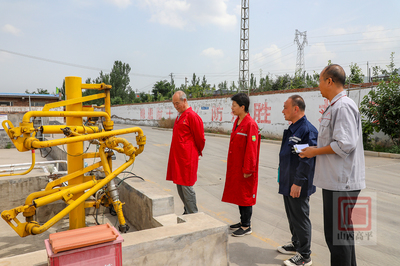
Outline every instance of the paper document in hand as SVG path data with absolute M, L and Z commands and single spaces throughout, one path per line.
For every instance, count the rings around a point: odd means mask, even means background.
M 309 147 L 309 145 L 307 144 L 297 144 L 293 146 L 296 152 L 299 153 L 301 152 L 301 150 L 307 147 Z

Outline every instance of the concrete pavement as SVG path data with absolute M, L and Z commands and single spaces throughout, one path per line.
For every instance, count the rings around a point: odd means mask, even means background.
M 276 246 L 284 244 L 290 240 L 290 235 L 286 215 L 284 211 L 282 196 L 277 193 L 278 185 L 276 181 L 277 175 L 279 144 L 262 142 L 261 147 L 258 198 L 257 204 L 254 206 L 252 223 L 253 235 L 237 238 L 229 236 L 229 253 L 230 265 L 250 266 L 261 265 L 283 265 L 283 261 L 291 256 L 281 254 L 276 251 Z M 397 243 L 397 237 L 400 233 L 399 221 L 400 217 L 400 160 L 387 158 L 366 156 L 367 192 L 376 192 L 377 214 L 377 232 L 378 236 L 377 245 L 356 247 L 358 265 L 397 265 L 397 259 L 400 255 L 400 249 Z M 225 179 L 226 167 L 226 158 L 229 140 L 225 137 L 206 135 L 206 146 L 199 164 L 198 181 L 195 186 L 199 210 L 206 213 L 227 224 L 239 222 L 239 212 L 237 206 L 221 202 Z M 172 132 L 141 126 L 147 138 L 147 142 L 144 152 L 138 156 L 131 171 L 141 176 L 147 181 L 173 195 L 175 203 L 175 213 L 180 216 L 183 211 L 183 206 L 173 183 L 165 180 L 166 169 Z M 312 253 L 313 265 L 329 265 L 329 252 L 326 246 L 323 234 L 321 189 L 317 189 L 316 193 L 310 197 L 311 219 L 313 227 Z M 0 158 L 1 164 L 23 162 L 30 162 L 30 152 L 20 153 L 15 150 L 1 150 Z M 116 167 L 126 161 L 124 155 L 117 154 Z M 122 136 L 132 143 L 136 143 L 135 134 Z M 133 125 L 115 125 L 115 129 L 131 127 Z M 3 248 L 8 243 L 2 243 Z
M 290 235 L 286 215 L 284 211 L 282 196 L 278 194 L 277 175 L 279 144 L 261 142 L 258 197 L 257 203 L 254 207 L 252 223 L 253 235 L 237 238 L 229 237 L 229 252 L 231 265 L 249 266 L 256 265 L 283 265 L 283 261 L 291 256 L 281 254 L 276 251 L 276 247 L 290 241 Z M 399 222 L 400 218 L 400 160 L 380 157 L 366 156 L 367 188 L 364 192 L 376 192 L 377 198 L 377 230 L 378 238 L 377 245 L 356 247 L 358 265 L 387 265 L 396 264 L 397 258 L 400 254 L 400 249 L 397 244 L 397 236 L 400 232 Z M 199 163 L 198 180 L 195 186 L 199 210 L 204 212 L 228 224 L 239 222 L 239 212 L 237 206 L 221 202 L 225 179 L 226 167 L 226 157 L 229 142 L 229 138 L 207 135 L 205 149 Z M 165 180 L 165 176 L 172 132 L 141 126 L 147 138 L 147 142 L 144 152 L 137 157 L 132 171 L 158 186 L 174 196 L 175 202 L 175 212 L 180 215 L 183 211 L 183 206 L 173 183 Z M 311 208 L 311 219 L 313 227 L 312 253 L 313 265 L 329 265 L 329 252 L 325 243 L 323 232 L 322 199 L 321 190 L 317 189 L 316 193 L 311 196 L 310 204 Z M 124 156 L 117 155 L 117 164 L 124 163 Z M 116 129 L 128 127 L 133 125 L 115 125 Z M 134 143 L 134 135 L 124 137 Z

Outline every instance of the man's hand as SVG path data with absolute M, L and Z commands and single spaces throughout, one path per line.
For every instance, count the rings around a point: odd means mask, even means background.
M 317 147 L 318 146 L 309 146 L 311 147 L 307 147 L 303 149 L 302 149 L 299 155 L 300 158 L 312 158 L 316 156 L 315 152 Z
M 293 184 L 291 188 L 290 196 L 294 198 L 298 198 L 300 197 L 301 187 L 302 186 L 296 186 L 298 185 Z
M 247 178 L 251 176 L 253 174 L 244 174 L 244 178 Z

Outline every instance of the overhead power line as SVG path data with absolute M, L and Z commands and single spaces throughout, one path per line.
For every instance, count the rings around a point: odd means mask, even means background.
M 348 35 L 352 35 L 368 33 L 379 32 L 390 31 L 395 30 L 399 30 L 400 28 L 392 28 L 394 29 L 378 30 L 371 31 L 359 32 L 350 33 L 336 34 L 331 35 L 315 36 L 309 37 L 310 39 L 313 38 L 330 37 L 334 37 Z
M 0 51 L 20 56 L 38 60 L 57 64 L 75 67 L 92 70 L 108 72 L 110 70 L 88 66 L 59 61 L 40 57 L 24 54 L 7 50 L 3 49 L 0 48 Z M 166 76 L 153 75 L 134 73 L 131 72 L 129 75 L 131 76 L 150 77 L 162 78 Z

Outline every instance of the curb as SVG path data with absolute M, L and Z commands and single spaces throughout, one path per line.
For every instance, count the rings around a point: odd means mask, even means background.
M 400 154 L 389 153 L 381 152 L 368 151 L 364 151 L 364 154 L 367 156 L 377 157 L 381 157 L 395 159 L 400 159 Z

